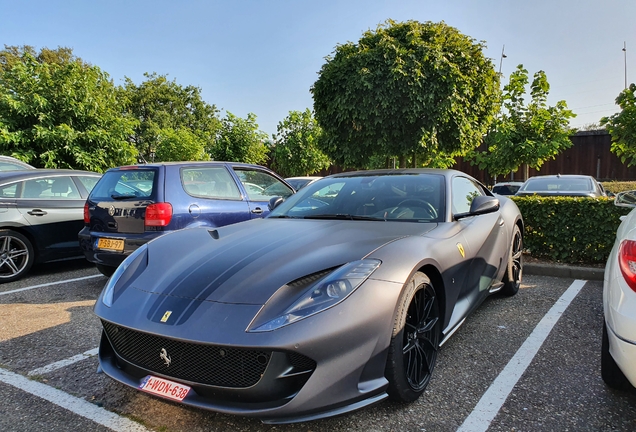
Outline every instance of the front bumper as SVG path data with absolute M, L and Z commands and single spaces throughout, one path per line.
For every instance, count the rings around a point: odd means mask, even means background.
M 234 382 L 207 381 L 177 376 L 159 363 L 155 365 L 128 358 L 112 339 L 112 331 L 106 331 L 102 337 L 99 355 L 100 366 L 107 375 L 131 387 L 138 387 L 146 375 L 154 375 L 186 384 L 193 389 L 184 400 L 184 404 L 224 413 L 256 417 L 268 423 L 284 423 L 310 420 L 343 413 L 374 403 L 386 397 L 387 382 L 384 373 L 395 305 L 402 287 L 398 284 L 368 279 L 360 288 L 341 304 L 308 318 L 271 332 L 251 333 L 244 331 L 261 307 L 256 305 L 232 305 L 209 302 L 197 308 L 184 324 L 168 325 L 145 319 L 152 312 L 157 296 L 134 289 L 115 302 L 113 310 L 103 305 L 99 298 L 95 310 L 107 327 L 113 323 L 124 330 L 159 338 L 159 345 L 148 349 L 152 361 L 159 361 L 160 345 L 174 342 L 181 346 L 202 346 L 215 352 L 234 350 L 263 353 L 268 359 L 256 382 L 247 381 L 237 387 Z M 185 349 L 169 347 L 174 365 L 180 356 L 187 362 L 188 356 L 181 356 Z

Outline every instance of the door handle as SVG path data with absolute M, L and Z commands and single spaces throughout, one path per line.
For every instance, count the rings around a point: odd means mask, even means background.
M 33 210 L 26 212 L 30 215 L 35 216 L 43 216 L 47 214 L 47 212 L 40 209 L 33 209 Z
M 263 210 L 259 207 L 257 207 L 252 210 L 251 209 L 251 213 L 258 214 L 262 214 L 263 212 Z

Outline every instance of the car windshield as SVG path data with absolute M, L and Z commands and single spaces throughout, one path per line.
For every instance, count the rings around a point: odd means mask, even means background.
M 310 184 L 288 199 L 272 211 L 269 217 L 277 218 L 368 220 L 424 222 L 442 221 L 445 210 L 444 176 L 434 174 L 418 174 L 374 175 L 369 174 L 346 177 L 336 177 L 322 179 Z
M 588 192 L 593 190 L 590 180 L 585 178 L 559 178 L 556 177 L 552 178 L 543 178 L 529 179 L 524 185 L 521 190 L 525 192 L 538 192 L 542 191 L 557 192 Z

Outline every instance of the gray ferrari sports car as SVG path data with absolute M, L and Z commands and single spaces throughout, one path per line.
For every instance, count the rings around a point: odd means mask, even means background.
M 298 422 L 340 414 L 389 398 L 407 403 L 421 396 L 430 379 L 440 347 L 488 295 L 496 292 L 512 296 L 518 291 L 522 274 L 522 218 L 516 204 L 504 196 L 495 196 L 475 179 L 455 170 L 411 169 L 344 173 L 317 180 L 283 202 L 274 198 L 269 204 L 273 209 L 269 217 L 218 228 L 193 228 L 170 233 L 141 246 L 118 267 L 96 302 L 95 311 L 104 326 L 99 352 L 100 369 L 114 379 L 145 392 L 188 405 L 226 413 L 256 417 L 267 423 Z

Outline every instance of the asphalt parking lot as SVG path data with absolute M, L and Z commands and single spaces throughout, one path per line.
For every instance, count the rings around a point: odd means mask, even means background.
M 602 281 L 526 275 L 520 292 L 513 298 L 490 297 L 442 348 L 432 380 L 424 395 L 413 404 L 403 405 L 384 401 L 372 407 L 334 418 L 293 425 L 265 425 L 256 420 L 224 415 L 188 408 L 135 391 L 97 373 L 96 350 L 100 335 L 100 325 L 91 308 L 107 279 L 86 263 L 76 261 L 38 267 L 25 279 L 0 286 L 0 429 L 7 431 L 134 430 L 173 431 L 342 431 L 346 430 L 385 431 L 568 431 L 636 431 L 636 394 L 609 390 L 600 379 L 600 346 L 602 326 Z

